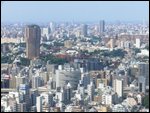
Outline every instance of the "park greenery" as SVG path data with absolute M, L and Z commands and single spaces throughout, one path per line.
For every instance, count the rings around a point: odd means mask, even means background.
M 106 50 L 95 50 L 92 52 L 88 52 L 87 50 L 83 51 L 80 52 L 83 54 L 95 55 L 100 54 L 101 56 L 108 57 L 119 57 L 124 58 L 126 53 L 127 53 L 127 52 L 121 49 L 117 49 L 117 50 L 110 51 Z
M 66 59 L 62 58 L 58 58 L 51 54 L 47 54 L 49 55 L 40 56 L 40 59 L 46 63 L 48 61 L 53 64 L 61 64 L 68 63 L 68 61 Z

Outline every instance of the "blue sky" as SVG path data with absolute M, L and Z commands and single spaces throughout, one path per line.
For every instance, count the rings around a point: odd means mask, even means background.
M 148 21 L 149 19 L 149 2 L 143 1 L 92 1 L 44 1 L 7 1 L 2 4 L 1 11 L 1 16 L 2 22 L 17 22 L 15 21 L 22 22 L 36 22 L 63 21 L 98 21 L 102 19 L 106 20 L 107 21 L 113 21 L 117 20 L 124 21 L 142 21 L 143 19 Z

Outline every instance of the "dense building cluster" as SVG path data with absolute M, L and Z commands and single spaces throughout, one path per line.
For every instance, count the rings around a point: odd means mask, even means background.
M 36 25 L 14 24 L 9 25 L 9 24 L 2 25 L 1 36 L 1 108 L 1 112 L 132 112 L 138 112 L 149 111 L 149 102 L 147 98 L 149 98 L 149 27 L 147 24 L 115 23 L 106 23 L 103 19 L 98 23 L 89 23 L 85 24 L 79 23 L 58 23 L 52 22 L 48 25 Z

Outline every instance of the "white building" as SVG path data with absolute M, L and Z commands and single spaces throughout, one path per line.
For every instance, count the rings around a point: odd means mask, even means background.
M 38 96 L 37 98 L 36 96 L 36 104 L 37 112 L 42 112 L 42 96 Z
M 127 112 L 128 111 L 125 106 L 124 106 L 121 104 L 117 104 L 112 107 L 112 112 Z
M 137 97 L 137 102 L 141 104 L 142 102 L 142 97 L 139 93 L 136 97 Z
M 140 39 L 136 39 L 136 45 L 135 43 L 136 48 L 140 48 Z
M 55 95 L 56 99 L 60 102 L 63 102 L 64 100 L 64 92 L 62 88 L 61 91 L 62 92 L 56 92 L 56 97 Z
M 107 105 L 112 105 L 112 95 L 110 94 L 103 94 L 102 97 L 102 104 Z
M 33 76 L 32 79 L 32 88 L 37 88 L 41 86 L 42 84 L 42 78 L 39 76 Z
M 59 67 L 56 71 L 56 87 L 61 87 L 65 86 L 66 82 L 69 82 L 73 88 L 76 88 L 78 84 L 80 79 L 81 79 L 81 74 L 80 69 L 76 69 L 72 67 L 69 65 L 64 65 L 64 67 L 61 65 L 59 65 Z
M 88 94 L 90 98 L 91 101 L 93 101 L 94 97 L 94 85 L 92 81 L 87 87 Z
M 47 38 L 47 40 L 49 40 L 50 28 L 48 26 L 47 28 L 43 28 L 42 31 L 42 36 L 46 36 Z
M 118 97 L 122 97 L 123 95 L 123 80 L 117 79 L 116 78 L 113 82 L 113 86 L 114 90 L 118 95 Z
M 50 24 L 50 28 L 51 32 L 54 32 L 56 28 L 56 26 L 54 22 L 50 22 L 49 26 Z

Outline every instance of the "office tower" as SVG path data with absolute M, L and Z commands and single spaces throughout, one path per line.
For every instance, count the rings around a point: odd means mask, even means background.
M 50 75 L 51 72 L 53 75 L 57 66 L 56 64 L 51 64 L 51 62 L 49 61 L 47 61 L 47 66 L 46 64 L 47 71 Z M 51 75 L 51 77 L 52 77 L 52 76 Z
M 27 103 L 26 104 L 26 108 L 28 112 L 30 109 L 31 102 L 30 101 L 29 89 L 29 85 L 25 84 L 20 84 L 19 87 L 19 92 L 22 93 L 23 93 L 23 102 Z
M 41 101 L 47 103 L 49 107 L 52 107 L 53 105 L 53 95 L 50 91 L 50 93 L 44 92 L 39 95 L 42 96 L 43 100 Z
M 57 70 L 56 71 L 56 87 L 61 87 L 65 86 L 66 82 L 68 82 L 68 80 L 73 88 L 74 89 L 76 89 L 80 79 L 81 79 L 81 74 L 80 69 L 77 69 L 71 66 L 69 65 L 71 64 L 65 64 L 64 66 L 60 65 L 59 66 Z
M 87 87 L 88 95 L 90 97 L 90 101 L 93 101 L 94 99 L 94 88 L 95 90 L 94 85 L 92 81 Z
M 31 101 L 31 105 L 34 106 L 36 105 L 36 98 L 38 95 L 38 90 L 36 89 L 32 89 L 31 91 L 30 89 Z
M 64 99 L 65 103 L 69 103 L 71 100 L 72 92 L 72 88 L 70 82 L 69 84 L 69 81 L 65 87 L 64 92 Z
M 53 79 L 52 76 L 47 83 L 48 85 L 48 90 L 51 91 L 51 90 L 56 88 L 56 83 Z
M 33 76 L 32 79 L 32 88 L 37 88 L 41 86 L 42 84 L 42 80 L 40 76 Z
M 78 86 L 77 91 L 78 89 L 78 92 L 82 95 L 84 95 L 85 90 L 83 84 L 81 80 L 80 79 Z
M 81 33 L 83 36 L 87 36 L 87 34 L 88 26 L 85 24 L 83 24 L 81 29 Z
M 113 101 L 112 97 L 113 98 L 114 97 L 110 94 L 103 94 L 102 97 L 102 104 L 107 105 L 112 105 Z
M 46 37 L 47 39 L 48 40 L 49 40 L 50 28 L 48 27 L 44 28 L 42 30 L 42 36 Z
M 37 112 L 42 112 L 42 96 L 38 96 L 37 98 L 36 96 L 36 104 Z
M 41 32 L 40 27 L 36 25 L 28 25 L 27 27 L 26 25 L 25 32 L 26 46 L 26 52 L 27 58 L 32 59 L 39 57 L 40 53 L 40 46 Z
M 123 80 L 121 79 L 115 79 L 113 82 L 113 86 L 114 90 L 118 95 L 119 98 L 123 96 Z
M 138 64 L 138 76 L 142 76 L 146 78 L 146 86 L 149 86 L 149 63 L 141 62 Z
M 16 88 L 16 80 L 15 76 L 12 75 L 10 79 L 9 89 L 10 88 Z
M 99 32 L 101 36 L 104 32 L 105 30 L 105 24 L 104 20 L 101 20 L 99 23 Z
M 125 48 L 129 49 L 131 46 L 131 42 L 129 41 L 125 41 L 124 44 L 124 48 Z
M 17 76 L 16 77 L 16 88 L 19 88 L 20 83 L 21 84 L 25 84 L 26 82 L 26 77 L 24 76 L 19 76 L 21 75 Z
M 50 111 L 49 100 L 50 102 L 49 98 L 49 94 L 47 93 L 43 93 L 39 96 L 42 96 L 42 112 L 49 112 Z
M 52 33 L 55 32 L 56 28 L 56 26 L 54 22 L 50 22 L 50 30 Z
M 18 112 L 17 101 L 13 101 L 12 104 L 12 112 Z
M 58 102 L 63 102 L 64 100 L 64 95 L 65 91 L 64 93 L 64 88 L 61 87 L 60 91 L 57 91 L 56 94 L 56 100 L 60 101 Z
M 136 39 L 136 45 L 135 43 L 136 48 L 140 48 L 140 42 L 141 44 L 140 39 Z
M 145 93 L 146 91 L 146 78 L 143 76 L 138 76 L 138 82 L 139 92 L 141 92 Z
M 81 78 L 81 82 L 82 82 L 84 88 L 86 89 L 88 84 L 90 84 L 90 78 L 89 74 L 82 74 Z
M 49 77 L 48 72 L 44 71 L 43 71 L 39 73 L 42 81 L 42 84 L 40 85 L 43 85 L 43 83 L 46 84 L 47 84 L 47 83 L 49 79 Z
M 21 103 L 17 104 L 18 110 L 16 111 L 21 112 L 27 112 L 28 110 L 27 109 L 27 105 L 24 101 L 24 103 Z

